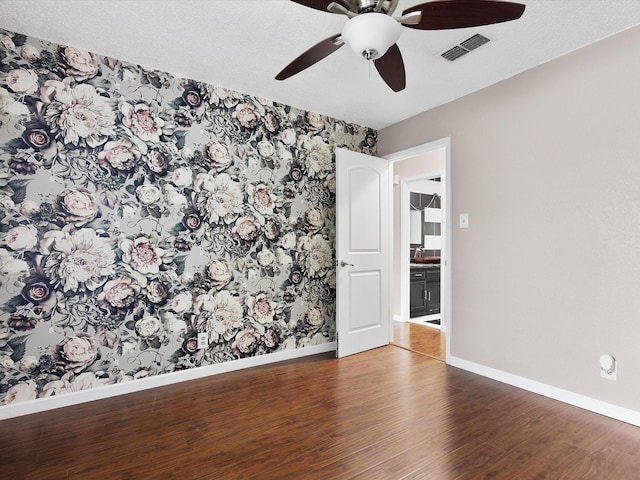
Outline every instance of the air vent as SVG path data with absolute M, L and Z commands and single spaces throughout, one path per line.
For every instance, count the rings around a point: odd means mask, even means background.
M 460 46 L 469 51 L 471 51 L 483 45 L 489 41 L 489 39 L 479 34 L 477 34 L 464 41 L 460 43 Z
M 440 55 L 442 56 L 442 57 L 450 61 L 456 60 L 458 58 L 468 53 L 469 53 L 469 51 L 459 46 L 456 46 Z
M 491 40 L 479 34 L 476 34 L 443 53 L 441 56 L 449 61 L 453 61 L 460 57 L 481 46 L 485 44 Z

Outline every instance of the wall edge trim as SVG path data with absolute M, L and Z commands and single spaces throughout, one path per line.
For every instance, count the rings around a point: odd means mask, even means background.
M 55 396 L 0 406 L 0 421 L 11 418 L 108 398 L 196 379 L 244 369 L 328 352 L 337 350 L 337 342 L 330 342 L 325 344 L 317 345 L 252 357 L 186 370 L 158 375 L 128 382 L 108 385 L 98 388 Z
M 640 426 L 640 412 L 589 397 L 523 377 L 516 375 L 457 357 L 451 356 L 448 361 L 449 365 L 529 391 L 550 398 L 636 426 Z

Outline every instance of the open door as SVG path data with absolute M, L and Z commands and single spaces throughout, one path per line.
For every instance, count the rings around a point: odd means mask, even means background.
M 390 166 L 386 160 L 342 149 L 336 149 L 336 214 L 337 306 L 336 310 L 337 332 L 337 355 L 342 357 L 388 344 L 391 336 L 390 307 L 390 281 L 391 229 L 390 220 L 391 198 Z

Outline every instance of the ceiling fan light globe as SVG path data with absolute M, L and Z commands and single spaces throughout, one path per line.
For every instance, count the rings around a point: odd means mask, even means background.
M 380 13 L 363 13 L 349 20 L 344 26 L 341 34 L 344 41 L 356 54 L 360 55 L 369 60 L 373 60 L 383 56 L 390 47 L 395 44 L 401 33 L 401 25 L 393 18 L 387 15 Z

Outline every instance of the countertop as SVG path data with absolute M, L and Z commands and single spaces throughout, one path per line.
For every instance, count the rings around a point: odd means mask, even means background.
M 440 268 L 440 264 L 438 263 L 410 263 L 410 269 L 431 269 Z

